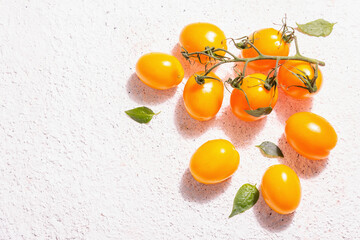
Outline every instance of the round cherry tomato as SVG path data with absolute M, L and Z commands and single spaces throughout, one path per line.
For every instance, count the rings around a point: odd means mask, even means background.
M 286 138 L 289 144 L 300 154 L 307 158 L 314 160 L 318 160 L 326 158 L 330 154 L 330 150 L 334 148 L 337 142 L 337 135 L 334 129 L 328 121 L 322 117 L 313 113 L 309 112 L 298 112 L 289 117 L 290 118 L 286 121 L 285 132 Z
M 282 39 L 282 32 L 279 31 L 272 28 L 266 28 L 255 32 L 249 36 L 249 39 L 260 52 L 265 55 L 278 56 L 288 56 L 289 52 L 289 48 L 290 44 L 286 42 Z M 248 64 L 249 67 L 258 70 L 268 70 L 272 68 L 275 68 L 276 64 L 276 60 L 260 60 L 254 61 Z M 258 54 L 254 48 L 242 49 L 242 56 L 245 58 L 250 58 L 258 56 Z M 279 61 L 280 64 L 284 61 Z
M 232 176 L 237 169 L 239 164 L 240 158 L 239 154 L 234 147 L 229 141 L 221 139 L 217 139 L 215 140 L 211 140 L 205 143 L 196 150 L 191 159 L 189 168 L 192 175 L 197 181 L 206 184 L 213 184 L 221 182 Z
M 206 47 L 210 47 L 221 48 L 227 50 L 227 46 L 226 39 L 225 35 L 221 29 L 214 25 L 209 23 L 193 23 L 184 27 L 180 35 L 180 43 L 189 53 L 192 52 L 204 51 Z M 201 56 L 201 62 L 203 63 L 207 61 L 209 57 Z M 216 54 L 224 56 L 226 52 L 220 51 Z
M 264 74 L 256 73 L 246 76 L 243 80 L 242 86 L 240 86 L 243 91 L 235 88 L 232 92 L 230 100 L 230 103 L 232 111 L 236 116 L 242 120 L 247 121 L 254 121 L 265 117 L 267 115 L 263 115 L 259 117 L 253 116 L 244 111 L 249 109 L 255 110 L 259 108 L 263 108 L 271 106 L 273 108 L 277 102 L 278 96 L 278 92 L 277 88 L 273 87 L 269 91 L 264 87 L 264 83 L 267 77 Z M 245 97 L 245 93 L 248 99 L 249 105 Z
M 287 61 L 279 68 L 278 79 L 280 85 L 286 94 L 294 98 L 301 99 L 307 98 L 311 97 L 317 93 L 321 87 L 323 78 L 320 69 L 318 69 L 318 75 L 316 79 L 316 83 L 317 91 L 310 93 L 307 89 L 301 88 L 307 86 L 302 82 L 305 80 L 311 81 L 314 77 L 314 70 L 310 64 L 306 62 L 302 61 L 297 61 L 291 60 L 293 61 Z M 304 78 L 303 81 L 300 79 L 294 74 L 298 74 Z
M 269 207 L 279 214 L 288 214 L 293 212 L 298 206 L 300 202 L 301 198 L 301 188 L 300 181 L 297 175 L 291 168 L 287 166 L 282 164 L 277 164 L 279 165 L 274 165 L 268 168 L 264 174 L 261 185 L 262 196 Z
M 200 121 L 204 121 L 209 120 L 215 116 L 219 110 L 222 104 L 224 92 L 224 88 L 223 83 L 219 80 L 212 79 L 206 78 L 204 84 L 200 85 L 195 81 L 195 75 L 203 75 L 203 72 L 199 72 L 189 78 L 185 86 L 183 93 L 184 104 L 187 111 L 191 117 L 195 119 Z M 220 78 L 211 72 L 207 76 L 219 79 Z
M 142 56 L 138 61 L 136 65 L 136 73 L 140 80 L 147 85 L 155 89 L 168 89 L 177 86 L 182 80 L 184 76 L 184 70 L 181 64 L 176 57 L 168 54 L 160 53 L 150 53 Z

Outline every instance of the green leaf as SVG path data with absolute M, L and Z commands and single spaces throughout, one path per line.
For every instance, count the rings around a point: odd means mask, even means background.
M 272 112 L 272 108 L 269 106 L 270 107 L 260 108 L 259 108 L 255 110 L 245 110 L 245 112 L 246 112 L 250 115 L 255 117 L 259 117 L 263 115 L 267 115 L 271 113 Z
M 329 35 L 332 32 L 333 28 L 333 26 L 337 23 L 331 23 L 323 19 L 317 19 L 317 20 L 304 24 L 298 24 L 297 22 L 298 29 L 302 32 L 311 36 L 312 36 L 321 37 L 319 36 L 325 37 Z
M 241 187 L 238 191 L 234 199 L 233 208 L 231 213 L 229 217 L 230 218 L 251 208 L 251 207 L 255 205 L 259 198 L 259 192 L 255 185 L 247 184 L 245 184 L 241 186 Z
M 280 148 L 275 144 L 269 141 L 264 141 L 259 145 L 255 146 L 257 147 L 261 149 L 261 150 L 266 156 L 271 157 L 284 157 L 284 156 Z
M 158 113 L 155 114 L 152 110 L 144 106 L 142 107 L 140 107 L 125 111 L 125 113 L 129 116 L 134 120 L 139 123 L 146 123 L 150 122 L 154 115 L 160 114 Z

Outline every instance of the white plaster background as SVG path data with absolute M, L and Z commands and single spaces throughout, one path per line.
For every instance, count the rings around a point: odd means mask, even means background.
M 121 1 L 80 1 L 76 0 L 48 1 L 9 1 L 0 1 L 0 239 L 340 239 L 356 239 L 360 235 L 359 146 L 360 124 L 359 39 L 358 1 L 253 1 Z M 337 23 L 332 34 L 326 38 L 315 38 L 298 34 L 302 53 L 327 61 L 322 70 L 325 78 L 323 88 L 313 101 L 297 101 L 287 98 L 282 93 L 274 112 L 265 120 L 252 123 L 244 123 L 234 117 L 229 108 L 229 94 L 226 93 L 222 108 L 216 119 L 204 123 L 193 120 L 186 114 L 182 101 L 182 93 L 186 79 L 175 89 L 164 91 L 153 90 L 141 83 L 134 74 L 134 67 L 141 54 L 156 51 L 175 53 L 180 31 L 186 24 L 200 21 L 211 22 L 219 26 L 228 37 L 239 37 L 280 22 L 286 12 L 289 24 L 302 23 L 321 18 Z M 260 184 L 261 178 L 267 167 L 279 162 L 291 166 L 300 176 L 303 196 L 300 206 L 294 214 L 282 216 L 269 209 L 261 198 L 255 207 L 241 215 L 228 219 L 235 193 L 241 185 L 248 182 Z M 298 156 L 287 144 L 283 137 L 285 121 L 293 112 L 311 110 L 332 122 L 338 134 L 338 144 L 327 160 L 316 162 Z M 191 154 L 206 140 L 222 138 L 232 141 L 241 155 L 240 167 L 231 180 L 218 185 L 204 186 L 194 181 L 187 169 Z M 144 105 L 161 112 L 149 125 L 137 124 L 125 115 L 123 111 Z M 283 160 L 266 158 L 253 146 L 265 140 L 278 142 L 286 156 Z M 217 71 L 221 77 L 229 76 L 229 66 Z M 195 69 L 182 60 L 188 76 Z

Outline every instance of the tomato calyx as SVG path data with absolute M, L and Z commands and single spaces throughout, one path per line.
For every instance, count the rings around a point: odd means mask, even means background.
M 244 75 L 241 73 L 237 72 L 237 77 L 233 78 L 235 79 L 230 78 L 226 81 L 224 82 L 230 85 L 232 87 L 241 91 L 244 95 L 247 103 L 250 109 L 248 110 L 244 110 L 245 112 L 254 117 L 260 117 L 265 115 L 269 115 L 272 111 L 273 109 L 271 106 L 271 102 L 269 106 L 265 107 L 261 107 L 256 109 L 252 109 L 249 99 L 246 92 L 241 88 L 241 87 L 243 83 Z M 266 90 L 270 91 L 272 87 L 277 88 L 277 85 L 276 76 L 274 76 L 268 77 L 271 73 L 271 71 L 264 82 L 263 79 L 255 78 L 263 81 L 263 84 L 261 84 Z M 250 87 L 255 87 L 260 85 L 254 85 L 256 86 L 252 86 Z M 274 98 L 274 95 L 271 97 Z
M 309 93 L 314 93 L 318 90 L 317 88 L 316 81 L 318 78 L 318 64 L 316 64 L 316 68 L 313 67 L 313 65 L 311 65 L 312 70 L 313 68 L 314 74 L 313 78 L 310 79 L 309 75 L 305 72 L 300 69 L 296 68 L 295 69 L 301 73 L 295 73 L 294 71 L 290 70 L 289 71 L 301 81 L 305 86 L 297 85 L 292 85 L 287 87 L 287 89 L 291 88 L 292 87 L 296 87 L 305 89 L 309 91 Z
M 240 50 L 248 49 L 252 47 L 252 45 L 248 43 L 250 42 L 252 43 L 248 36 L 245 36 L 240 38 L 235 39 L 231 38 L 228 38 L 228 40 L 231 40 L 236 48 Z M 234 41 L 236 40 L 240 41 L 238 42 Z
M 235 70 L 237 74 L 237 76 L 236 77 L 232 79 L 233 78 L 227 78 L 229 79 L 224 82 L 228 84 L 233 88 L 235 88 L 240 90 L 241 88 L 241 87 L 244 77 L 243 73 L 237 71 L 234 68 L 234 72 Z
M 282 26 L 280 30 L 278 31 L 282 33 L 282 40 L 286 42 L 287 43 L 291 43 L 295 38 L 295 29 L 292 27 L 287 25 L 286 20 L 287 19 L 286 14 L 285 16 L 282 20 Z
M 195 80 L 199 85 L 203 85 L 205 83 L 205 79 L 213 79 L 218 81 L 221 82 L 221 80 L 217 78 L 205 75 L 202 75 L 194 74 L 195 76 Z
M 224 52 L 230 54 L 232 54 L 231 53 L 224 49 L 220 48 L 210 47 L 206 46 L 204 50 L 199 52 L 195 52 L 189 53 L 183 46 L 181 53 L 184 58 L 188 61 L 191 62 L 190 59 L 194 58 L 198 59 L 199 63 L 205 65 L 206 65 L 209 63 L 216 61 L 223 61 L 227 59 L 229 59 L 229 57 L 219 54 L 220 52 Z M 201 56 L 206 56 L 208 60 L 209 61 L 204 62 L 201 58 Z
M 277 86 L 277 79 L 279 64 L 279 59 L 277 59 L 275 68 L 271 69 L 268 74 L 264 83 L 264 88 L 269 91 L 274 87 L 276 88 Z M 274 73 L 271 77 L 271 75 L 274 71 Z
M 264 88 L 268 90 L 268 91 L 272 89 L 271 88 L 275 85 L 276 85 L 276 76 L 271 76 L 273 77 L 268 77 L 266 80 L 264 84 Z

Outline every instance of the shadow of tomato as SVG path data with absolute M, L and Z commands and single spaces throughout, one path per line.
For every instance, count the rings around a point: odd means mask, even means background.
M 231 178 L 228 179 L 220 183 L 208 185 L 197 182 L 193 177 L 189 169 L 187 169 L 184 173 L 181 180 L 180 187 L 180 192 L 183 198 L 187 201 L 202 203 L 208 202 L 225 192 L 226 189 L 230 186 Z
M 284 154 L 284 158 L 279 158 L 279 162 L 282 164 L 286 165 L 293 169 L 297 174 L 299 177 L 304 178 L 311 178 L 316 176 L 320 174 L 326 167 L 328 159 L 327 158 L 323 160 L 311 160 L 304 157 L 297 153 L 288 143 L 286 139 L 285 135 L 284 133 L 280 139 L 279 138 L 278 145 L 280 149 L 281 149 Z
M 126 89 L 128 94 L 131 99 L 140 104 L 153 105 L 159 104 L 171 98 L 176 92 L 177 91 L 177 87 L 171 88 L 172 89 L 162 90 L 154 89 L 150 87 L 145 84 L 137 77 L 136 73 L 133 73 L 128 80 L 126 85 Z
M 285 215 L 279 214 L 274 211 L 267 205 L 262 196 L 261 191 L 259 186 L 260 196 L 258 202 L 254 205 L 253 209 L 254 215 L 255 215 L 257 220 L 261 226 L 271 232 L 279 232 L 285 230 L 292 223 L 295 212 L 290 214 Z

